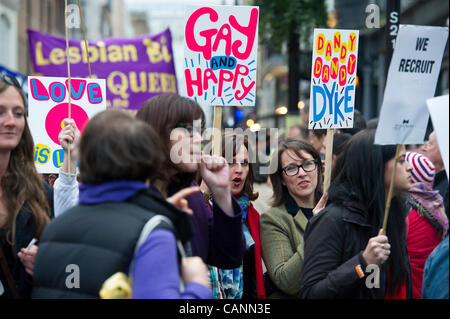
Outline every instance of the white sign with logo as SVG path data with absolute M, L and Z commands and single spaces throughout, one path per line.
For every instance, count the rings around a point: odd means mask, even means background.
M 434 96 L 442 59 L 448 36 L 448 27 L 440 27 L 405 25 L 400 25 L 395 48 L 389 69 L 382 107 L 379 119 L 375 140 L 375 144 L 387 145 L 392 144 L 423 144 L 429 116 L 425 101 Z

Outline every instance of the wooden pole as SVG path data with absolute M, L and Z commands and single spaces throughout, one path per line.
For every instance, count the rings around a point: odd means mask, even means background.
M 65 0 L 65 29 L 66 51 L 67 70 L 68 78 L 68 92 L 69 90 L 68 99 L 68 117 L 70 120 L 71 116 L 71 79 L 70 71 L 69 50 L 69 43 L 68 38 L 69 40 L 67 24 L 68 18 L 68 2 L 69 1 Z M 71 169 L 70 152 L 70 148 L 71 146 L 69 142 L 68 147 L 68 171 L 69 179 L 71 176 Z
M 221 155 L 221 131 L 222 111 L 222 106 L 214 106 L 214 110 L 213 131 L 213 136 L 212 155 L 222 156 Z
M 326 147 L 325 164 L 324 181 L 324 185 L 323 189 L 324 193 L 327 192 L 331 182 L 332 169 L 333 147 L 333 142 L 335 130 L 333 129 L 327 129 L 326 142 Z
M 387 222 L 388 218 L 389 212 L 392 196 L 395 178 L 396 173 L 397 163 L 400 151 L 401 145 L 397 143 L 396 150 L 394 161 L 394 165 L 390 183 L 389 189 L 386 200 L 384 216 L 383 225 L 382 227 L 384 236 L 386 233 Z

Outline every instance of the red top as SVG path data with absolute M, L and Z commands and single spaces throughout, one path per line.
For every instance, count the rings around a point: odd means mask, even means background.
M 412 284 L 413 292 L 413 299 L 421 299 L 422 285 L 424 266 L 428 257 L 433 250 L 441 241 L 438 231 L 429 223 L 425 217 L 419 215 L 419 213 L 413 208 L 407 218 L 407 244 L 411 267 Z
M 247 210 L 247 219 L 249 226 L 251 235 L 255 243 L 254 251 L 255 261 L 256 282 L 257 290 L 257 299 L 266 299 L 265 291 L 263 273 L 261 255 L 260 229 L 259 225 L 260 215 L 256 210 L 251 203 Z

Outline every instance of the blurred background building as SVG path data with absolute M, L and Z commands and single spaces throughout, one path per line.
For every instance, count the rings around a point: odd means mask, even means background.
M 33 73 L 30 58 L 26 28 L 58 36 L 65 36 L 65 1 L 61 0 L 0 0 L 0 64 L 16 72 L 28 75 Z M 80 0 L 82 9 L 87 41 L 93 41 L 108 37 L 131 35 L 131 22 L 127 14 L 124 0 Z M 69 37 L 75 39 L 82 39 L 82 29 L 69 29 Z M 78 4 L 77 0 L 69 0 L 69 4 Z
M 357 73 L 358 79 L 355 100 L 355 108 L 360 111 L 366 120 L 379 116 L 383 98 L 388 64 L 385 57 L 393 53 L 387 50 L 387 33 L 386 18 L 389 11 L 388 2 L 396 3 L 400 9 L 399 24 L 406 24 L 440 26 L 449 26 L 449 1 L 443 0 L 326 0 L 326 7 L 328 18 L 326 27 L 340 29 L 360 29 L 359 40 L 358 67 Z M 288 83 L 287 78 L 289 70 L 285 45 L 281 51 L 272 51 L 268 45 L 261 45 L 261 66 L 260 70 L 261 78 L 257 91 L 258 97 L 256 115 L 253 120 L 260 123 L 262 127 L 277 127 L 284 130 L 288 114 L 301 115 L 300 109 L 309 106 L 311 62 L 312 56 L 311 47 L 313 42 L 311 37 L 309 46 L 300 42 L 300 58 L 299 65 L 300 71 L 298 111 L 288 109 Z M 449 94 L 449 47 L 447 42 L 436 91 L 436 95 Z M 369 14 L 368 6 L 374 4 L 379 8 L 379 26 L 375 28 L 369 28 L 365 22 Z
M 290 118 L 294 119 L 290 122 L 300 121 L 301 109 L 308 109 L 310 86 L 312 31 L 314 27 L 324 27 L 360 30 L 358 69 L 358 82 L 356 92 L 355 108 L 359 110 L 367 120 L 378 116 L 382 102 L 389 56 L 387 15 L 396 3 L 399 8 L 399 23 L 406 24 L 441 26 L 449 26 L 449 1 L 445 0 L 315 0 L 313 4 L 322 4 L 323 12 L 311 12 L 301 19 L 317 16 L 324 25 L 313 25 L 298 34 L 296 41 L 286 40 L 284 34 L 277 34 L 269 41 L 262 41 L 266 34 L 260 33 L 257 80 L 257 97 L 255 107 L 223 107 L 223 127 L 248 127 L 257 123 L 256 127 L 276 127 L 283 130 Z M 184 28 L 184 7 L 195 2 L 186 0 L 81 0 L 87 39 L 93 41 L 108 37 L 128 37 L 146 34 L 155 34 L 170 28 L 172 36 L 175 65 L 180 92 L 183 92 Z M 64 0 L 0 0 L 0 64 L 12 71 L 27 75 L 32 74 L 26 29 L 29 28 L 57 36 L 64 36 Z M 313 2 L 301 0 L 270 1 L 266 0 L 197 0 L 194 4 L 221 5 L 256 5 L 260 7 L 260 31 L 264 26 L 263 16 L 277 6 L 287 3 L 292 6 L 307 5 Z M 449 94 L 449 51 L 447 42 L 436 91 L 436 95 Z M 379 25 L 374 27 L 367 26 L 368 9 L 370 5 L 375 5 L 379 10 Z M 82 39 L 81 29 L 69 29 L 70 38 Z M 212 118 L 212 106 L 204 109 L 209 125 Z M 274 18 L 282 20 L 293 15 L 287 10 Z M 296 74 L 298 80 L 294 87 L 289 73 Z M 69 0 L 69 4 L 77 4 L 79 0 Z M 298 51 L 293 60 L 290 51 Z M 279 43 L 275 43 L 277 38 L 284 39 Z

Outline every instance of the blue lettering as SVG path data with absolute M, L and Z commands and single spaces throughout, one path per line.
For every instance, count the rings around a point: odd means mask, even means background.
M 326 107 L 326 96 L 324 90 L 319 86 L 313 86 L 313 92 L 312 96 L 313 100 L 313 121 L 316 122 L 320 121 L 323 117 L 325 113 Z M 321 94 L 323 98 L 323 104 L 322 109 L 319 114 L 318 112 L 317 114 L 317 93 Z
M 326 94 L 328 98 L 329 104 L 329 110 L 330 116 L 332 113 L 332 103 L 333 95 L 335 90 L 336 84 L 336 82 L 333 82 L 333 86 L 331 92 L 329 92 L 327 87 L 324 83 L 323 85 Z
M 57 168 L 61 167 L 63 163 L 64 157 L 64 150 L 62 149 L 60 149 L 53 152 L 53 165 Z
M 56 83 L 52 83 L 50 88 L 50 92 L 52 100 L 56 102 L 60 102 L 64 100 L 65 96 L 65 88 L 63 84 L 58 82 L 54 82 Z M 55 93 L 55 89 L 58 88 L 60 89 L 59 94 L 59 96 L 58 97 Z
M 347 103 L 351 101 L 351 98 L 349 92 L 349 91 L 354 90 L 354 86 L 353 85 L 351 86 L 347 86 L 345 89 L 345 95 L 344 108 L 344 112 L 347 113 L 353 112 L 353 107 L 349 107 Z
M 44 148 L 40 150 L 39 153 L 38 160 L 37 158 L 38 163 L 44 164 L 48 162 L 50 151 L 48 148 Z
M 229 56 L 231 57 L 225 56 L 216 56 L 211 58 L 211 69 L 214 71 L 220 69 L 230 69 L 230 70 L 235 68 L 237 64 L 237 62 L 236 58 Z
M 342 103 L 344 99 L 344 97 L 338 100 L 337 95 L 338 97 L 338 93 L 336 92 L 335 94 L 334 105 L 335 103 L 334 108 L 335 112 L 334 113 L 334 122 L 335 126 L 337 123 L 337 119 L 338 115 L 344 120 L 344 117 L 339 108 Z

